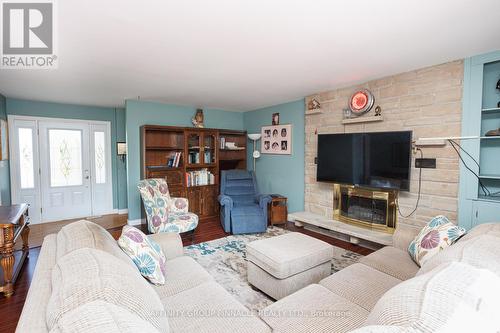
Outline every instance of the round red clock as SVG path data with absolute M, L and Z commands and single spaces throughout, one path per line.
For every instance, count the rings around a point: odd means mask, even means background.
M 351 96 L 349 103 L 350 109 L 352 113 L 357 116 L 361 115 L 369 111 L 373 107 L 374 103 L 374 96 L 370 91 L 366 89 L 361 90 L 357 91 Z

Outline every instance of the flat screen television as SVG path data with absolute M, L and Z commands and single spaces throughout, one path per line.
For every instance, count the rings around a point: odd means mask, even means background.
M 400 131 L 394 132 L 355 133 L 345 134 L 318 134 L 317 165 L 317 181 L 331 182 L 376 188 L 387 188 L 408 191 L 410 186 L 412 131 Z

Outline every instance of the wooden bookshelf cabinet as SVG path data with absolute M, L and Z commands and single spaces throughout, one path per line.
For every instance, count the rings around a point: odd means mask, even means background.
M 176 197 L 186 197 L 189 201 L 189 210 L 199 216 L 202 221 L 209 218 L 213 218 L 219 216 L 219 205 L 217 199 L 219 193 L 220 171 L 231 169 L 246 169 L 247 152 L 246 147 L 247 140 L 245 131 L 240 131 L 220 129 L 206 129 L 168 126 L 144 125 L 141 129 L 141 179 L 150 178 L 165 178 L 167 182 L 171 196 Z M 193 186 L 188 186 L 186 174 L 205 169 L 213 175 L 213 184 Z M 178 166 L 169 167 L 167 161 L 177 153 L 182 154 L 178 160 Z M 221 145 L 225 142 L 234 143 L 237 149 Z

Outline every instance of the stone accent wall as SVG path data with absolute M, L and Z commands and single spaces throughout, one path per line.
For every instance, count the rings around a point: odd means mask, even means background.
M 313 162 L 317 152 L 317 134 L 387 131 L 412 130 L 414 138 L 427 137 L 461 136 L 461 128 L 463 69 L 463 61 L 460 60 L 396 75 L 341 89 L 319 93 L 305 98 L 306 107 L 312 97 L 320 101 L 324 113 L 305 116 L 305 210 L 331 218 L 333 214 L 333 192 L 331 184 L 316 182 L 316 166 Z M 400 216 L 398 221 L 409 224 L 422 225 L 435 215 L 443 214 L 456 223 L 457 217 L 459 173 L 459 159 L 453 148 L 449 144 L 445 147 L 423 148 L 424 157 L 437 158 L 437 169 L 422 169 L 422 194 L 418 210 L 412 217 L 405 219 Z M 380 105 L 384 119 L 382 122 L 342 125 L 343 111 L 347 106 L 349 96 L 358 88 L 366 88 L 372 91 L 375 97 L 375 105 L 368 115 L 373 115 L 375 106 Z M 401 192 L 399 201 L 402 214 L 407 215 L 412 211 L 417 200 L 419 170 L 414 168 L 414 155 L 412 161 L 410 192 Z

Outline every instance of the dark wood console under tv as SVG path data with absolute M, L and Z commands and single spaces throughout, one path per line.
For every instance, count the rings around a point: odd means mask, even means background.
M 201 220 L 217 217 L 219 213 L 219 205 L 217 199 L 219 193 L 220 171 L 231 169 L 246 169 L 247 152 L 246 147 L 247 140 L 245 131 L 218 129 L 182 127 L 151 125 L 143 125 L 141 129 L 141 179 L 152 178 L 165 178 L 168 184 L 171 197 L 187 197 L 189 201 L 189 210 L 199 216 Z M 234 143 L 236 148 L 231 148 L 220 145 L 225 142 Z

